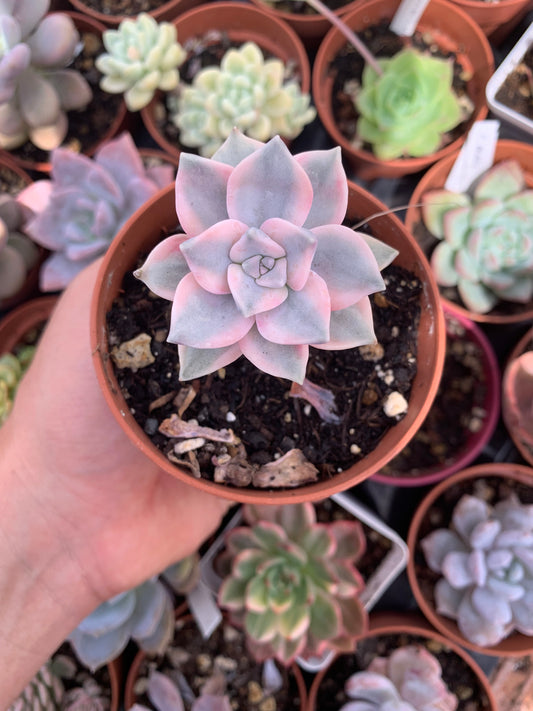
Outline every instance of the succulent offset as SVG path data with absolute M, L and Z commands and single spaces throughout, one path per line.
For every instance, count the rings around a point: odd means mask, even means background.
M 58 148 L 52 151 L 51 160 L 52 166 L 51 179 L 37 181 L 19 193 L 18 200 L 33 209 L 35 214 L 26 224 L 26 233 L 37 243 L 52 251 L 52 255 L 46 259 L 40 270 L 40 286 L 43 291 L 61 290 L 86 266 L 102 255 L 124 222 L 147 200 L 173 180 L 173 168 L 169 165 L 146 169 L 130 135 L 125 133 L 103 145 L 92 159 L 65 148 Z
M 507 425 L 513 428 L 514 433 L 523 444 L 530 448 L 533 455 L 533 349 L 523 353 L 512 361 L 507 368 L 505 375 L 505 382 L 503 391 L 505 399 L 504 404 L 504 415 Z
M 297 656 L 321 655 L 325 650 L 353 651 L 355 637 L 366 628 L 366 612 L 358 597 L 364 585 L 355 563 L 364 551 L 365 539 L 359 521 L 337 521 L 329 523 L 317 523 L 314 505 L 307 503 L 278 506 L 244 506 L 244 517 L 248 525 L 231 530 L 227 535 L 224 555 L 232 570 L 223 580 L 219 593 L 219 604 L 229 611 L 230 621 L 244 628 L 250 653 L 259 661 L 274 657 L 286 666 Z
M 80 623 L 70 636 L 69 640 L 79 660 L 86 666 L 93 671 L 119 656 L 132 638 L 147 654 L 161 653 L 171 640 L 174 632 L 174 610 L 172 597 L 169 590 L 158 577 L 154 577 L 136 587 L 118 595 L 103 603 Z M 170 567 L 168 576 L 164 570 L 161 575 L 173 588 L 177 593 L 188 593 L 198 580 L 198 560 L 195 554 Z
M 476 313 L 486 313 L 492 310 L 500 300 L 527 304 L 533 297 L 533 190 L 527 188 L 523 171 L 518 161 L 509 159 L 499 162 L 487 171 L 468 193 L 455 193 L 442 189 L 428 191 L 423 197 L 422 217 L 428 230 L 440 240 L 431 256 L 431 265 L 438 283 L 444 287 L 455 287 L 467 308 Z
M 442 147 L 444 135 L 463 121 L 471 111 L 471 107 L 464 108 L 452 88 L 453 65 L 450 61 L 434 57 L 408 48 L 399 52 L 391 58 L 377 60 L 383 71 L 381 76 L 367 63 L 364 68 L 360 87 L 356 93 L 354 101 L 360 116 L 357 122 L 357 136 L 361 141 L 371 144 L 372 151 L 380 160 L 390 160 L 407 157 L 421 157 L 433 153 Z
M 26 223 L 32 213 L 28 208 L 17 202 L 16 198 L 4 193 L 0 198 L 0 301 L 9 298 L 18 292 L 25 283 L 29 270 L 38 263 L 39 251 L 37 246 L 24 232 Z
M 86 108 L 92 98 L 92 92 L 88 83 L 79 72 L 68 67 L 76 55 L 80 37 L 72 19 L 64 13 L 47 14 L 51 0 L 3 0 L 0 6 L 0 147 L 9 150 L 16 148 L 29 140 L 42 150 L 50 150 L 60 145 L 66 136 L 68 128 L 68 111 Z
M 110 93 L 123 93 L 127 108 L 131 111 L 138 111 L 149 103 L 157 90 L 170 91 L 178 85 L 180 78 L 178 68 L 184 61 L 186 53 L 177 40 L 176 28 L 172 23 L 166 22 L 157 23 L 155 19 L 146 13 L 140 13 L 135 20 L 129 19 L 122 21 L 117 30 L 106 30 L 103 34 L 103 41 L 107 52 L 99 56 L 96 61 L 96 67 L 104 75 L 100 83 L 102 89 Z
M 30 364 L 35 352 L 35 346 L 28 346 L 19 347 L 15 353 L 6 353 L 0 356 L 0 426 L 4 423 L 8 416 L 12 408 L 13 402 L 19 383 Z
M 345 691 L 352 700 L 343 706 L 339 711 L 455 711 L 459 702 L 457 696 L 449 691 L 441 676 L 442 670 L 438 659 L 420 645 L 411 645 L 397 648 L 387 657 L 375 657 L 366 670 L 353 674 L 346 682 Z
M 369 294 L 385 289 L 380 270 L 392 261 L 398 252 L 379 241 L 342 225 L 347 206 L 348 189 L 339 147 L 328 151 L 311 151 L 292 156 L 278 135 L 264 145 L 235 130 L 211 160 L 182 152 L 176 182 L 176 209 L 183 233 L 166 238 L 155 247 L 136 274 L 156 295 L 174 302 L 168 340 L 179 345 L 180 379 L 187 380 L 205 375 L 231 363 L 243 354 L 257 367 L 270 374 L 303 383 L 310 345 L 329 350 L 355 347 L 375 341 Z
M 182 85 L 175 96 L 169 95 L 167 101 L 172 120 L 180 130 L 180 142 L 187 147 L 197 148 L 202 156 L 211 157 L 228 137 L 235 127 L 246 135 L 260 141 L 266 141 L 276 135 L 290 139 L 300 134 L 304 126 L 315 118 L 316 112 L 310 105 L 310 95 L 302 93 L 296 80 L 285 81 L 286 68 L 280 59 L 265 59 L 261 50 L 254 42 L 247 42 L 239 48 L 228 49 L 219 66 L 210 66 L 201 70 L 195 75 L 192 85 Z
M 460 631 L 466 639 L 482 647 L 495 645 L 514 631 L 533 636 L 533 505 L 522 504 L 514 494 L 492 506 L 482 499 L 465 494 L 454 507 L 450 529 L 437 529 L 420 541 L 429 568 L 442 575 L 435 586 L 434 593 L 437 612 L 456 621 Z

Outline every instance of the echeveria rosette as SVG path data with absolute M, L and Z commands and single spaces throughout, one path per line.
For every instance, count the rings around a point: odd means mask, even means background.
M 355 99 L 355 104 L 360 116 L 357 122 L 357 137 L 371 145 L 373 153 L 381 160 L 391 160 L 404 157 L 422 157 L 432 154 L 442 146 L 443 135 L 458 125 L 465 117 L 458 98 L 452 89 L 453 65 L 450 61 L 426 55 L 412 49 L 404 49 L 391 58 L 377 60 L 384 71 L 380 77 L 368 63 L 364 68 L 360 87 Z
M 364 608 L 358 597 L 364 584 L 355 564 L 364 550 L 365 540 L 360 523 L 356 521 L 338 521 L 330 523 L 317 523 L 314 507 L 311 503 L 277 506 L 244 507 L 244 516 L 249 525 L 232 529 L 226 537 L 225 564 L 231 566 L 231 571 L 224 579 L 219 592 L 219 603 L 230 613 L 230 620 L 245 630 L 249 650 L 258 661 L 274 657 L 287 666 L 296 656 L 321 655 L 325 650 L 353 651 L 355 637 L 365 629 L 367 621 Z
M 431 265 L 437 281 L 442 287 L 455 287 L 467 308 L 476 313 L 486 313 L 492 310 L 500 300 L 527 304 L 533 297 L 533 190 L 527 189 L 524 175 L 519 163 L 514 160 L 506 160 L 498 163 L 483 176 L 471 193 L 455 193 L 442 189 L 428 191 L 423 197 L 422 217 L 426 226 L 432 234 L 440 240 L 431 256 Z
M 211 160 L 182 152 L 176 180 L 176 205 L 179 221 L 185 233 L 172 236 L 158 244 L 135 275 L 160 297 L 173 301 L 168 341 L 179 344 L 180 378 L 187 381 L 226 366 L 242 354 L 264 372 L 301 383 L 304 379 L 310 344 L 321 349 L 346 349 L 375 341 L 369 294 L 385 289 L 380 269 L 389 264 L 398 252 L 384 244 L 341 225 L 347 209 L 347 184 L 339 150 L 304 152 L 293 157 L 278 135 L 264 145 L 235 131 Z
M 429 568 L 442 575 L 435 586 L 434 592 L 437 612 L 455 620 L 464 637 L 475 644 L 484 647 L 495 645 L 515 630 L 529 636 L 533 635 L 533 505 L 522 504 L 514 494 L 492 506 L 485 501 L 472 495 L 464 495 L 454 509 L 450 529 L 437 529 L 421 540 L 421 545 Z
M 449 691 L 442 677 L 442 668 L 437 658 L 422 646 L 408 645 L 395 650 L 387 657 L 374 657 L 365 671 L 357 672 L 348 679 L 345 685 L 345 693 L 353 700 L 342 706 L 341 711 L 455 711 L 459 702 L 457 696 Z
M 125 133 L 103 145 L 92 158 L 65 148 L 56 148 L 51 155 L 51 180 L 36 181 L 21 192 L 17 198 L 36 213 L 25 225 L 26 233 L 38 244 L 53 252 L 45 261 L 40 270 L 40 286 L 43 291 L 62 290 L 86 266 L 103 254 L 122 225 L 142 204 L 162 188 L 172 182 L 174 170 L 170 165 L 146 168 L 130 134 Z

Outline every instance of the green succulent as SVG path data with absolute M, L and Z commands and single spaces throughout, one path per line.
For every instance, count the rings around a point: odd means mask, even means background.
M 231 530 L 227 536 L 224 566 L 231 565 L 231 571 L 224 579 L 219 592 L 219 604 L 229 611 L 231 622 L 244 628 L 250 653 L 259 661 L 274 657 L 287 666 L 296 656 L 320 655 L 327 650 L 353 651 L 355 638 L 366 627 L 366 614 L 359 597 L 364 583 L 354 564 L 364 550 L 365 541 L 360 523 L 356 521 L 337 521 L 325 524 L 317 523 L 315 509 L 311 503 L 296 505 L 244 507 L 244 518 L 250 525 Z
M 129 19 L 122 21 L 117 30 L 106 30 L 103 34 L 103 41 L 107 51 L 96 59 L 96 66 L 104 75 L 100 83 L 102 89 L 110 93 L 123 93 L 127 108 L 131 111 L 138 111 L 150 102 L 156 90 L 170 91 L 178 85 L 179 81 L 178 67 L 185 61 L 186 52 L 178 42 L 175 25 L 167 22 L 157 23 L 148 13 L 140 13 L 135 20 Z
M 444 134 L 459 125 L 471 111 L 471 106 L 464 106 L 452 89 L 453 65 L 451 61 L 438 58 L 407 48 L 390 58 L 378 60 L 383 72 L 381 76 L 367 63 L 363 72 L 361 86 L 353 100 L 360 115 L 357 124 L 357 135 L 361 140 L 370 144 L 375 155 L 382 160 L 390 160 L 402 157 L 421 157 L 431 154 L 441 147 Z
M 310 95 L 302 93 L 297 82 L 293 80 L 284 82 L 286 69 L 281 59 L 265 59 L 259 47 L 254 42 L 247 42 L 242 47 L 229 49 L 222 59 L 220 66 L 212 66 L 202 69 L 195 77 L 192 85 L 180 87 L 179 93 L 166 99 L 173 123 L 180 129 L 180 141 L 185 146 L 199 149 L 200 155 L 210 158 L 228 137 L 234 128 L 238 128 L 249 137 L 264 142 L 277 134 L 285 138 L 295 138 L 316 115 L 314 108 L 310 106 Z
M 33 357 L 35 350 L 35 346 L 28 345 L 19 348 L 15 354 L 11 353 L 7 353 L 0 356 L 0 425 L 4 423 L 10 413 L 17 388 Z

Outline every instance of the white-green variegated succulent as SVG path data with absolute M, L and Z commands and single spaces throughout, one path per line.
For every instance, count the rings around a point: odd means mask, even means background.
M 286 67 L 280 59 L 265 59 L 260 48 L 254 42 L 247 42 L 242 47 L 229 49 L 223 57 L 220 66 L 210 66 L 203 69 L 195 76 L 192 85 L 182 85 L 176 95 L 166 98 L 172 119 L 180 131 L 180 141 L 185 146 L 198 149 L 202 156 L 211 157 L 235 128 L 250 137 L 263 142 L 277 134 L 284 138 L 292 139 L 299 135 L 305 125 L 314 119 L 316 112 L 310 105 L 310 96 L 302 92 L 296 80 L 286 81 Z
M 170 91 L 178 85 L 180 78 L 178 68 L 185 59 L 186 53 L 177 40 L 176 28 L 172 23 L 166 22 L 159 23 L 146 13 L 141 13 L 135 20 L 129 19 L 122 21 L 117 30 L 108 30 L 103 33 L 103 41 L 107 51 L 96 59 L 96 66 L 104 75 L 100 83 L 102 89 L 110 93 L 123 93 L 127 108 L 131 111 L 138 111 L 149 103 L 157 90 Z

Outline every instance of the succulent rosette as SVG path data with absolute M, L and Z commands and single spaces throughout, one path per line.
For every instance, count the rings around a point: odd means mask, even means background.
M 187 380 L 210 373 L 236 360 L 242 354 L 264 372 L 300 383 L 304 380 L 310 345 L 324 349 L 346 349 L 375 341 L 369 295 L 386 287 L 380 272 L 398 253 L 387 245 L 340 224 L 346 214 L 348 190 L 339 150 L 304 152 L 293 157 L 278 135 L 264 145 L 235 130 L 211 160 L 182 152 L 176 180 L 176 210 L 184 234 L 172 235 L 158 244 L 135 274 L 156 294 L 173 302 L 168 340 L 179 345 L 180 379 Z
M 360 114 L 357 126 L 357 134 L 362 140 L 371 144 L 374 153 L 380 160 L 390 160 L 405 157 L 421 157 L 433 153 L 441 147 L 444 134 L 466 118 L 465 112 L 452 88 L 453 66 L 450 61 L 426 55 L 412 49 L 405 49 L 391 58 L 377 60 L 384 71 L 380 77 L 368 63 L 364 68 L 361 85 L 355 99 L 355 105 Z

